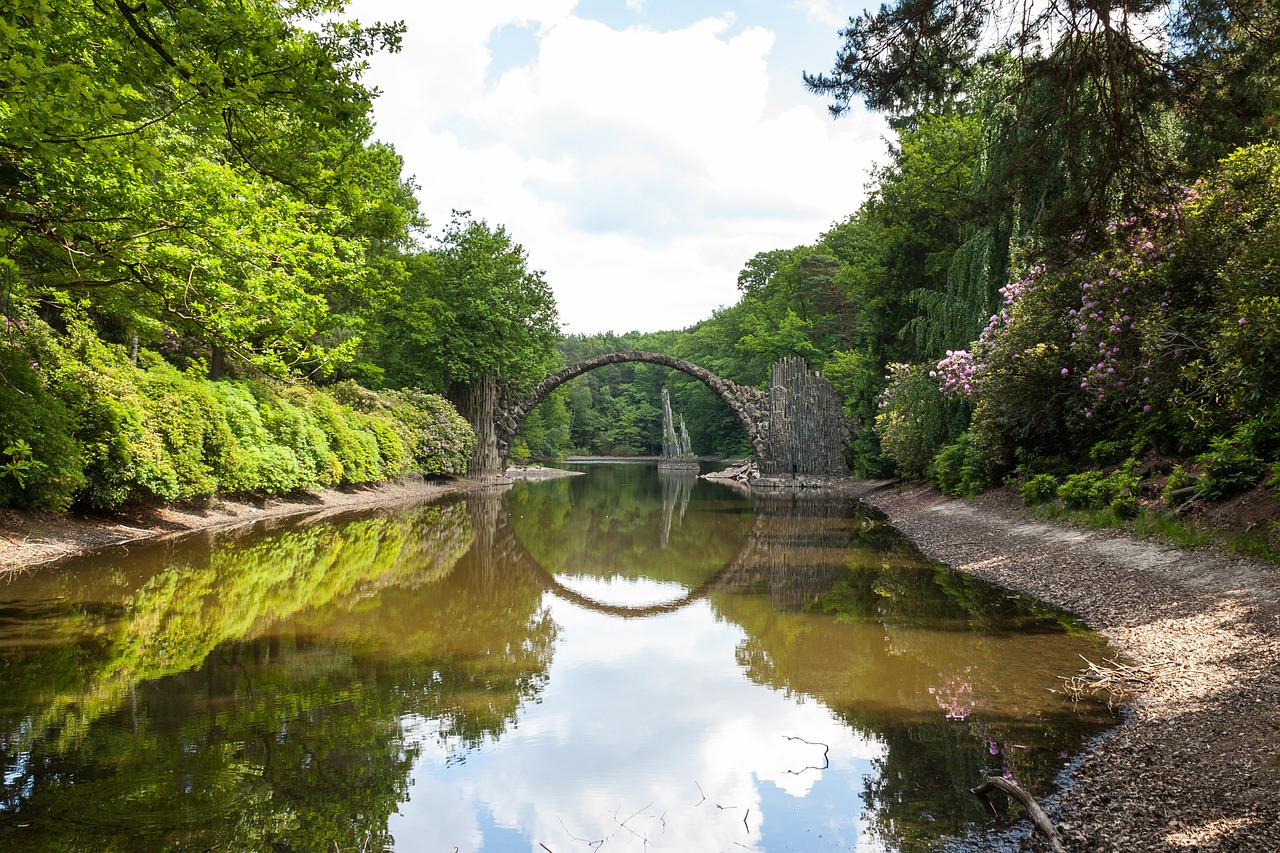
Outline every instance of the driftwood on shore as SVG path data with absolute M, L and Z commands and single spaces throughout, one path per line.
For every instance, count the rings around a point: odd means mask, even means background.
M 993 790 L 1000 790 L 1019 802 L 1023 806 L 1034 825 L 1049 841 L 1055 853 L 1067 853 L 1060 835 L 1050 818 L 1040 805 L 1024 790 L 1012 780 L 997 776 L 988 778 L 982 784 L 970 790 L 990 807 L 987 795 Z

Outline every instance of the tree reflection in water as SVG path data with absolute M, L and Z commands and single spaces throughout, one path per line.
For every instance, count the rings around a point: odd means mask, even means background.
M 747 632 L 737 654 L 750 678 L 774 688 L 819 699 L 856 730 L 883 743 L 886 750 L 865 782 L 864 802 L 874 826 L 902 850 L 933 850 L 940 830 L 959 834 L 983 820 L 983 809 L 969 791 L 984 775 L 1010 775 L 1037 795 L 1048 794 L 1065 755 L 1078 751 L 1081 738 L 1116 724 L 1115 716 L 1100 703 L 1075 703 L 1051 690 L 1060 684 L 1057 676 L 1075 671 L 1080 655 L 1106 655 L 1103 641 L 1066 613 L 927 561 L 868 508 L 848 508 L 825 500 L 786 499 L 757 508 L 751 558 L 768 578 L 769 598 L 729 594 L 713 598 L 717 610 Z
M 0 850 L 93 849 L 377 850 L 402 844 L 393 819 L 442 783 L 458 798 L 473 760 L 503 782 L 477 786 L 457 808 L 508 815 L 523 850 L 563 825 L 590 826 L 594 800 L 570 772 L 631 749 L 594 742 L 600 714 L 613 714 L 616 735 L 670 739 L 671 759 L 688 770 L 647 779 L 642 768 L 610 764 L 606 776 L 653 799 L 673 798 L 663 831 L 715 847 L 735 832 L 794 845 L 820 820 L 840 820 L 860 836 L 869 828 L 897 851 L 934 850 L 941 830 L 961 833 L 984 820 L 968 790 L 983 774 L 1007 772 L 1039 794 L 1079 739 L 1114 722 L 1097 708 L 1076 708 L 1048 691 L 1081 653 L 1100 654 L 1097 641 L 1064 615 L 923 561 L 893 530 L 839 501 L 806 496 L 726 500 L 709 484 L 655 477 L 652 467 L 621 466 L 578 478 L 475 494 L 462 501 L 291 527 L 206 536 L 76 562 L 14 580 L 0 600 L 0 741 L 6 769 L 0 793 Z M 744 781 L 704 762 L 717 751 L 692 737 L 720 738 L 717 697 L 698 692 L 713 683 L 743 715 L 758 696 L 774 703 L 814 701 L 831 712 L 846 741 L 879 758 L 832 755 L 828 770 L 813 764 L 803 785 L 766 764 L 794 732 L 770 731 L 766 716 L 739 721 L 754 736 Z M 657 659 L 623 670 L 623 649 L 591 648 L 585 658 L 610 661 L 590 679 L 628 678 L 623 696 L 556 697 L 556 709 L 544 708 L 558 647 L 571 660 L 585 656 L 552 617 L 558 612 L 574 632 L 589 618 L 610 643 L 642 642 L 631 624 L 668 647 L 676 624 L 726 640 L 669 664 Z M 684 837 L 677 822 L 701 820 L 692 784 L 717 778 L 757 811 Z M 803 811 L 823 788 L 819 776 L 863 795 L 863 803 L 835 801 L 836 817 Z M 604 600 L 626 583 L 670 594 L 666 601 L 640 604 Z M 577 731 L 574 740 L 547 743 L 515 728 L 522 724 Z M 664 734 L 664 707 L 643 704 L 670 694 L 676 734 Z
M 466 503 L 456 503 L 352 521 L 337 520 L 272 534 L 258 532 L 142 549 L 113 563 L 100 558 L 21 578 L 6 591 L 7 611 L 44 610 L 45 619 L 4 627 L 5 698 L 0 714 L 5 763 L 0 848 L 315 850 L 388 848 L 388 818 L 406 798 L 417 747 L 403 730 L 406 719 L 427 719 L 458 754 L 502 733 L 523 702 L 541 689 L 554 640 L 554 625 L 541 608 L 541 589 L 501 580 L 490 566 L 472 556 L 473 527 Z M 46 630 L 52 622 L 54 633 L 75 638 L 71 644 L 53 644 Z

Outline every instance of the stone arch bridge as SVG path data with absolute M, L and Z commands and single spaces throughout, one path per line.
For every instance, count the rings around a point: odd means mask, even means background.
M 769 391 L 748 387 L 720 377 L 698 365 L 667 354 L 626 349 L 589 358 L 546 377 L 526 394 L 511 394 L 491 376 L 470 385 L 459 406 L 475 430 L 478 442 L 467 473 L 484 478 L 500 478 L 505 470 L 516 433 L 534 408 L 559 386 L 587 372 L 611 364 L 633 362 L 653 364 L 680 371 L 702 382 L 730 408 L 751 444 L 762 475 L 767 478 L 794 478 L 798 476 L 830 476 L 847 474 L 843 451 L 853 432 L 831 385 L 819 374 L 811 373 L 802 359 L 787 359 L 773 364 Z

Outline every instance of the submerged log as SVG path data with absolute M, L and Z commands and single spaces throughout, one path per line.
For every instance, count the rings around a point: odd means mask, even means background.
M 1019 802 L 1023 806 L 1034 825 L 1051 843 L 1054 853 L 1067 853 L 1060 835 L 1046 812 L 1030 795 L 1013 781 L 1002 777 L 988 777 L 985 782 L 970 791 L 988 804 L 987 795 L 991 790 L 1000 790 Z

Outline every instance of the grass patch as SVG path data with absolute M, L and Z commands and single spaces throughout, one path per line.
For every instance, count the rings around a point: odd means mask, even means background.
M 1273 530 L 1272 536 L 1252 531 L 1243 533 L 1234 534 L 1226 538 L 1224 544 L 1231 551 L 1245 555 L 1280 563 L 1280 549 L 1277 545 L 1276 536 L 1277 531 Z
M 1123 529 L 1143 538 L 1157 538 L 1183 550 L 1220 542 L 1231 549 L 1279 561 L 1280 557 L 1261 537 L 1249 537 L 1247 542 L 1242 541 L 1239 548 L 1232 547 L 1229 541 L 1221 541 L 1209 531 L 1179 518 L 1161 512 L 1140 508 L 1134 517 L 1124 517 L 1109 506 L 1099 509 L 1073 509 L 1066 507 L 1062 501 L 1054 501 L 1034 508 L 1031 512 L 1040 519 L 1067 523 L 1097 529 Z M 1265 552 L 1261 550 L 1257 540 L 1261 540 Z
M 1124 529 L 1141 538 L 1158 540 L 1180 549 L 1189 549 L 1216 544 L 1232 552 L 1280 564 L 1280 523 L 1274 523 L 1267 532 L 1254 531 L 1229 534 L 1217 533 L 1193 522 L 1161 511 L 1141 507 L 1133 518 L 1122 517 L 1110 506 L 1099 509 L 1073 509 L 1066 506 L 1063 501 L 1057 500 L 1030 508 L 1029 512 L 1039 519 L 1095 529 Z
M 1180 548 L 1193 548 L 1211 544 L 1215 541 L 1215 537 L 1208 531 L 1175 516 L 1143 509 L 1134 521 L 1134 531 L 1138 536 L 1161 538 Z

